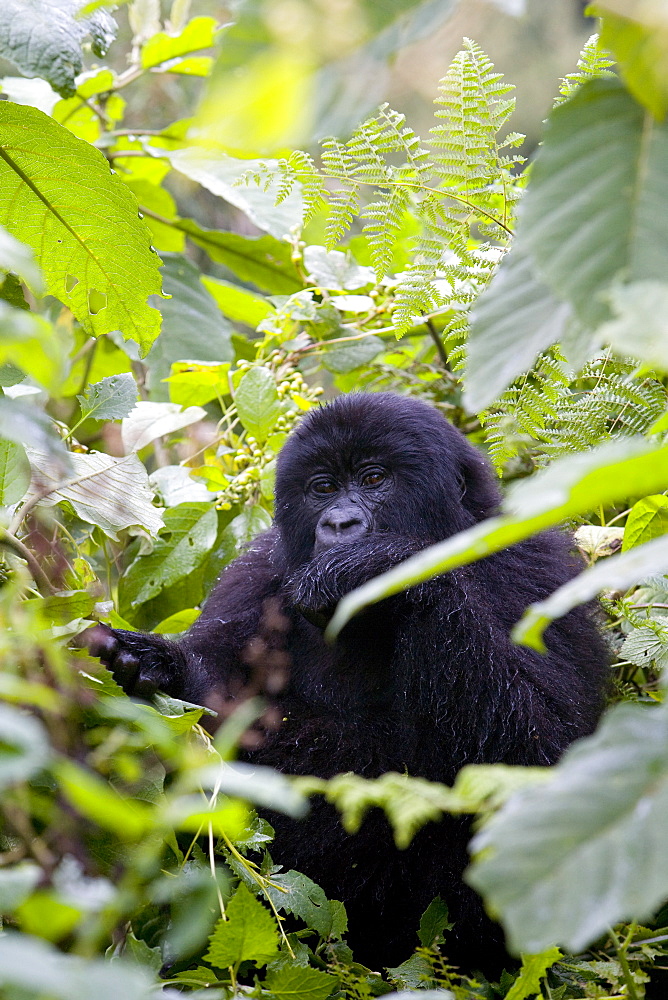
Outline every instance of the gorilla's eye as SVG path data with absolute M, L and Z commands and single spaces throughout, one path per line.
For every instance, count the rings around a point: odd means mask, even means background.
M 362 479 L 362 485 L 371 487 L 376 486 L 385 481 L 386 475 L 382 470 L 372 470 L 365 474 Z
M 333 480 L 324 478 L 315 480 L 311 484 L 311 490 L 318 495 L 330 495 L 337 492 L 337 485 Z

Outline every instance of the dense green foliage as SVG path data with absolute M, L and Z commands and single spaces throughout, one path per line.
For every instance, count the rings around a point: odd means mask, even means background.
M 129 5 L 133 35 L 126 69 L 82 68 L 88 34 L 99 57 L 115 35 L 112 15 L 74 0 L 8 0 L 0 13 L 0 49 L 28 78 L 5 77 L 0 108 L 0 609 L 0 993 L 9 999 L 251 994 L 269 1000 L 367 999 L 394 991 L 422 991 L 423 1000 L 642 998 L 649 968 L 668 964 L 668 933 L 660 912 L 668 896 L 668 721 L 661 676 L 668 661 L 668 336 L 668 194 L 668 19 L 660 6 L 600 3 L 602 43 L 594 36 L 561 88 L 530 171 L 516 151 L 523 137 L 504 131 L 513 106 L 511 89 L 475 43 L 467 40 L 438 87 L 434 127 L 424 140 L 387 104 L 359 123 L 348 107 L 330 105 L 333 137 L 307 152 L 285 147 L 310 139 L 317 110 L 305 97 L 346 67 L 305 65 L 303 50 L 278 31 L 261 0 L 249 0 L 226 29 L 175 0 L 167 23 L 156 22 L 149 4 Z M 602 594 L 613 651 L 615 702 L 598 731 L 550 769 L 465 767 L 452 789 L 402 775 L 294 780 L 232 762 L 267 707 L 252 697 L 211 738 L 200 724 L 204 709 L 161 696 L 153 706 L 130 701 L 96 660 L 66 646 L 91 620 L 174 635 L 189 627 L 218 573 L 271 521 L 275 459 L 292 425 L 324 394 L 361 387 L 413 393 L 432 403 L 489 453 L 508 489 L 500 515 L 415 557 L 344 599 L 331 629 L 366 604 L 562 521 L 572 522 L 588 569 L 526 615 L 515 636 L 540 648 L 543 627 L 575 604 Z M 448 965 L 448 907 L 436 899 L 416 930 L 416 955 L 384 973 L 357 965 L 345 943 L 346 911 L 302 874 L 284 871 L 270 853 L 272 831 L 253 806 L 302 815 L 312 795 L 326 795 L 354 831 L 372 806 L 385 809 L 400 846 L 445 811 L 479 816 L 470 880 L 497 913 L 522 964 L 495 984 L 471 980 Z M 148 85 L 158 73 L 203 82 L 196 118 L 154 129 Z M 434 24 L 435 4 L 403 3 L 386 23 L 370 3 L 367 51 L 393 53 L 398 22 L 414 38 Z M 145 124 L 124 127 L 124 88 L 134 88 Z M 210 229 L 186 213 L 212 217 Z

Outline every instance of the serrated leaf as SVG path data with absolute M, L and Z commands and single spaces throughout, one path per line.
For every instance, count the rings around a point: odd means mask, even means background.
M 619 659 L 627 660 L 638 666 L 646 668 L 654 661 L 659 669 L 664 670 L 668 665 L 668 635 L 662 630 L 658 635 L 656 630 L 646 625 L 634 628 L 624 641 L 619 651 Z
M 490 404 L 524 371 L 530 368 L 539 353 L 560 339 L 571 311 L 570 306 L 556 299 L 548 287 L 536 277 L 530 261 L 517 245 L 502 261 L 490 283 L 476 302 L 471 315 L 471 329 L 467 345 L 465 406 L 471 412 L 477 412 Z
M 218 150 L 213 152 L 207 147 L 190 146 L 184 150 L 160 150 L 160 156 L 168 158 L 173 168 L 245 213 L 250 220 L 259 228 L 281 241 L 289 238 L 291 230 L 302 223 L 303 206 L 300 194 L 295 192 L 276 205 L 278 183 L 274 181 L 267 189 L 252 182 L 247 185 L 239 182 L 244 174 L 263 165 L 270 166 L 275 165 L 277 161 L 244 160 L 231 157 Z
M 431 948 L 442 936 L 444 932 L 454 926 L 448 919 L 449 914 L 447 903 L 437 895 L 431 902 L 421 917 L 418 932 L 418 937 L 421 945 L 426 948 Z
M 12 235 L 32 247 L 50 293 L 66 304 L 89 333 L 95 336 L 119 330 L 125 338 L 133 338 L 145 354 L 159 331 L 160 314 L 145 303 L 149 295 L 161 293 L 160 260 L 150 247 L 150 231 L 138 215 L 138 204 L 125 184 L 111 172 L 105 156 L 36 109 L 0 101 L 0 221 Z M 104 302 L 96 312 L 91 302 L 96 298 Z
M 275 921 L 266 907 L 259 902 L 242 883 L 228 903 L 226 913 L 227 919 L 218 921 L 210 941 L 210 947 L 204 958 L 217 968 L 223 969 L 249 960 L 260 966 L 264 965 L 278 953 L 278 930 Z
M 552 967 L 562 956 L 558 948 L 552 947 L 536 955 L 522 955 L 522 965 L 519 975 L 506 995 L 506 1000 L 526 1000 L 540 994 L 541 981 L 544 977 L 548 969 Z
M 49 82 L 53 88 L 64 96 L 72 96 L 75 91 L 75 79 L 82 69 L 82 43 L 89 33 L 93 38 L 93 48 L 97 55 L 102 56 L 115 37 L 116 27 L 114 20 L 107 11 L 97 11 L 87 18 L 77 16 L 84 5 L 83 0 L 3 0 L 0 10 L 0 55 L 14 63 L 27 77 L 41 77 Z
M 665 831 L 668 820 L 668 720 L 665 706 L 651 708 L 629 703 L 613 707 L 595 735 L 574 745 L 555 768 L 549 782 L 513 797 L 474 839 L 472 846 L 477 857 L 466 878 L 501 916 L 512 950 L 536 953 L 557 943 L 573 953 L 580 951 L 616 923 L 625 919 L 647 919 L 668 893 L 668 856 L 665 850 Z
M 164 513 L 165 537 L 158 538 L 152 552 L 135 560 L 121 578 L 120 591 L 122 607 L 136 607 L 150 600 L 166 588 L 187 576 L 209 556 L 217 535 L 217 512 L 210 503 L 185 503 L 168 509 Z
M 0 505 L 7 506 L 16 503 L 22 499 L 30 484 L 30 466 L 24 448 L 15 442 L 0 439 Z
M 51 756 L 51 752 L 47 735 L 43 726 L 36 718 L 8 705 L 0 704 L 0 789 L 8 788 L 15 784 L 25 781 L 47 764 Z
M 622 551 L 626 551 L 668 532 L 668 497 L 662 494 L 645 497 L 636 503 L 631 509 L 626 521 L 622 546 Z
M 332 929 L 332 913 L 329 902 L 322 888 L 305 875 L 293 870 L 272 876 L 272 885 L 268 886 L 266 892 L 277 909 L 293 914 L 303 920 L 307 927 L 313 928 L 325 940 L 330 937 Z
M 102 528 L 109 537 L 116 539 L 116 531 L 138 524 L 155 536 L 163 524 L 159 510 L 153 506 L 146 469 L 134 454 L 120 460 L 99 452 L 70 455 L 71 475 L 65 479 L 62 468 L 51 455 L 30 448 L 28 456 L 34 474 L 28 497 L 40 494 L 40 503 L 48 506 L 64 501 L 69 502 L 79 517 Z
M 157 438 L 184 428 L 206 417 L 206 411 L 197 405 L 184 409 L 176 403 L 139 401 L 127 417 L 122 420 L 121 431 L 124 449 L 127 453 L 139 451 Z
M 136 404 L 138 393 L 137 386 L 132 373 L 127 372 L 121 374 L 109 376 L 96 383 L 89 385 L 84 395 L 76 395 L 80 405 L 82 419 L 91 418 L 98 420 L 116 420 L 127 416 Z
M 266 440 L 281 413 L 281 408 L 276 383 L 270 372 L 264 367 L 254 366 L 243 375 L 236 390 L 235 401 L 239 418 L 245 429 L 260 442 Z
M 338 984 L 338 980 L 333 976 L 309 967 L 299 967 L 292 965 L 268 972 L 266 979 L 266 986 L 276 1000 L 325 1000 L 334 990 Z
M 208 765 L 192 773 L 192 780 L 196 786 L 220 790 L 223 794 L 244 799 L 262 808 L 275 810 L 297 818 L 304 816 L 308 810 L 307 800 L 295 787 L 289 777 L 269 767 L 238 762 L 232 763 L 225 762 L 220 765 Z M 324 898 L 324 894 L 317 886 L 304 876 L 299 875 L 299 879 L 306 879 L 300 890 L 305 901 L 305 894 L 309 886 L 314 888 Z M 287 896 L 281 894 L 283 904 Z
M 668 221 L 668 205 L 663 195 L 663 181 L 668 171 L 668 123 L 655 123 L 616 80 L 598 79 L 585 83 L 571 99 L 553 110 L 549 118 L 544 139 L 533 166 L 531 181 L 524 199 L 516 238 L 531 258 L 536 271 L 561 299 L 571 302 L 584 324 L 594 326 L 609 314 L 604 293 L 621 272 L 626 280 L 664 280 L 668 267 L 668 245 L 664 237 Z

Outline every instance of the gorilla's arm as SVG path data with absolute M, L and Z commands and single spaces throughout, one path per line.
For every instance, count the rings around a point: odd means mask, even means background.
M 158 635 L 112 629 L 104 625 L 96 625 L 84 634 L 84 641 L 92 655 L 100 657 L 127 693 L 149 698 L 158 690 L 186 700 L 201 701 L 212 688 L 222 688 L 231 676 L 240 677 L 249 672 L 238 655 L 257 632 L 265 601 L 278 592 L 282 577 L 276 534 L 273 529 L 256 538 L 250 549 L 226 567 L 205 604 L 198 620 L 179 642 L 173 642 Z

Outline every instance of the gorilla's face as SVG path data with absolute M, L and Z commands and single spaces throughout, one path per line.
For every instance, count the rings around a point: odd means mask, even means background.
M 345 472 L 337 472 L 322 470 L 317 471 L 306 481 L 305 496 L 311 519 L 315 523 L 313 555 L 321 553 L 335 545 L 355 542 L 377 529 L 377 516 L 383 506 L 390 502 L 394 489 L 393 477 L 390 469 L 374 461 L 363 461 Z

